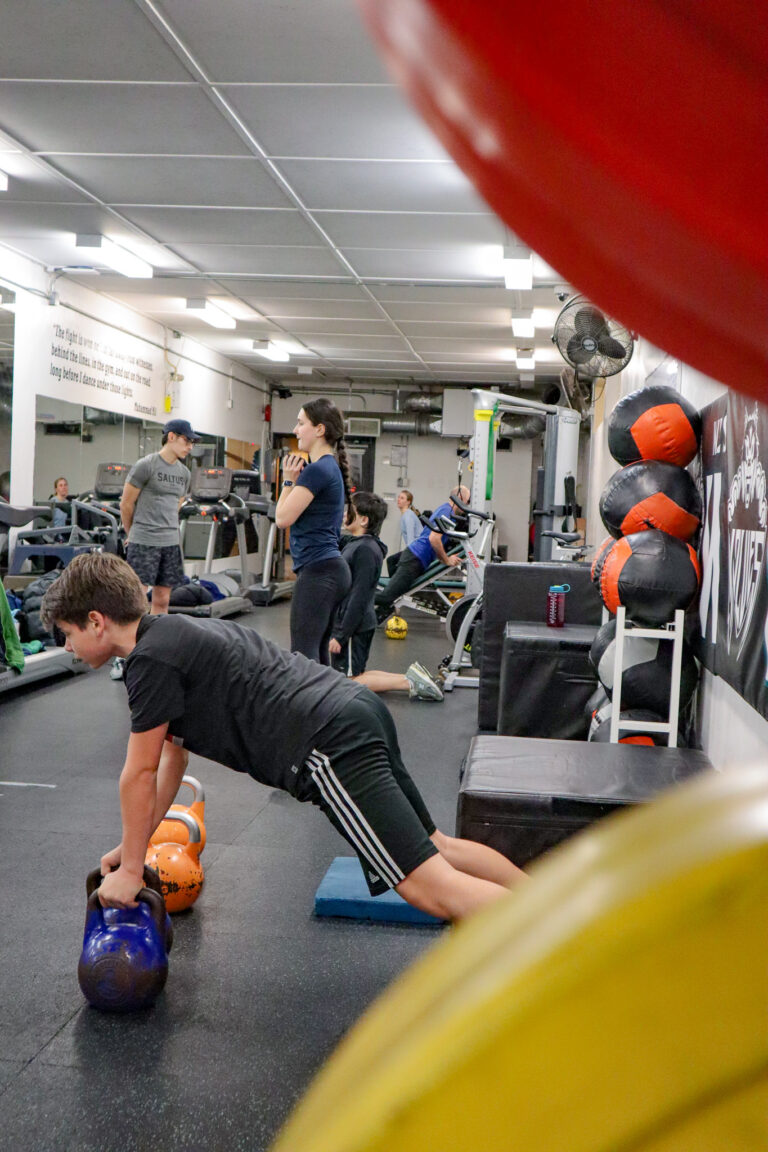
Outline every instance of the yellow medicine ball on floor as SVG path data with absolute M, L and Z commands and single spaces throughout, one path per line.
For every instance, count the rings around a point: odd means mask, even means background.
M 394 615 L 387 620 L 385 628 L 386 635 L 388 638 L 401 640 L 406 638 L 408 631 L 408 626 L 406 621 L 400 616 Z
M 274 1145 L 273 1152 L 561 1152 L 610 1152 L 631 1147 L 635 1152 L 761 1152 L 765 1147 L 765 1117 L 768 1112 L 768 1029 L 765 1024 L 768 902 L 768 779 L 763 766 L 702 774 L 646 806 L 614 816 L 556 849 L 531 868 L 531 881 L 453 930 L 409 970 L 369 1010 L 324 1067 Z

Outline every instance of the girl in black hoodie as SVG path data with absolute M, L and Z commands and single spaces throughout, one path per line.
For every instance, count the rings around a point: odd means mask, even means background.
M 338 670 L 376 692 L 395 690 L 408 691 L 411 699 L 442 700 L 442 692 L 424 667 L 414 661 L 404 674 L 365 670 L 377 622 L 374 604 L 374 595 L 387 549 L 378 535 L 387 512 L 385 501 L 373 493 L 357 492 L 351 495 L 345 533 L 340 540 L 341 554 L 349 566 L 351 577 L 351 589 L 337 612 L 329 647 L 332 665 Z

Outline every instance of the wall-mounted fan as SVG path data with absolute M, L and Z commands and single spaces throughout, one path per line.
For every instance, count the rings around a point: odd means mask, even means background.
M 565 302 L 555 322 L 552 340 L 565 360 L 575 371 L 578 377 L 595 378 L 613 375 L 622 370 L 629 362 L 633 352 L 634 342 L 632 333 L 620 323 L 605 316 L 603 312 L 580 294 Z

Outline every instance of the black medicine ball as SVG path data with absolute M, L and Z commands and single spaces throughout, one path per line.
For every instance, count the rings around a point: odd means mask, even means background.
M 672 387 L 665 385 L 649 385 L 625 396 L 616 405 L 608 421 L 608 445 L 610 453 L 623 466 L 641 459 L 665 461 L 683 467 L 689 463 L 697 453 L 701 438 L 701 418 L 695 407 Z
M 697 594 L 700 578 L 700 569 L 697 556 L 691 546 L 662 531 L 651 529 L 618 539 L 605 557 L 600 578 L 600 591 L 604 604 L 613 615 L 623 604 L 630 619 L 653 627 L 672 621 L 676 609 L 688 609 Z
M 599 512 L 606 528 L 615 538 L 654 528 L 686 541 L 692 538 L 700 527 L 702 504 L 700 494 L 692 477 L 685 469 L 673 464 L 654 460 L 643 460 L 629 465 L 612 476 L 600 497 Z

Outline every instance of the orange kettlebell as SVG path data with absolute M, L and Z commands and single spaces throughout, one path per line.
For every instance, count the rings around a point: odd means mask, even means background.
M 181 812 L 189 812 L 196 818 L 200 831 L 200 853 L 205 848 L 207 837 L 204 821 L 205 803 L 205 795 L 201 782 L 191 775 L 185 775 L 181 783 L 191 789 L 193 793 L 193 801 L 188 807 L 178 803 L 172 805 L 167 815 L 150 837 L 150 844 L 162 844 L 170 842 L 185 844 L 190 840 L 185 824 L 169 820 L 171 814 Z
M 173 913 L 182 911 L 192 906 L 200 894 L 204 881 L 204 873 L 199 861 L 201 841 L 200 828 L 196 819 L 190 812 L 169 813 L 165 820 L 183 823 L 188 833 L 188 842 L 184 844 L 169 842 L 149 845 L 145 860 L 146 865 L 156 870 L 159 875 L 162 891 L 168 912 Z

